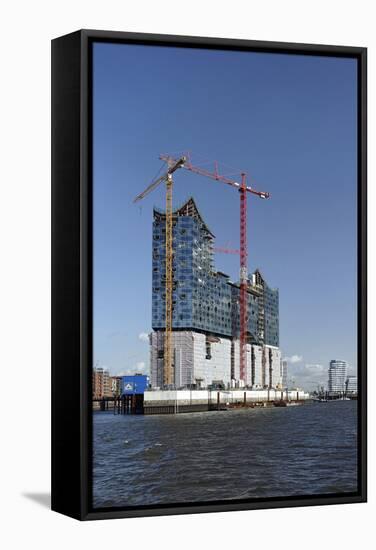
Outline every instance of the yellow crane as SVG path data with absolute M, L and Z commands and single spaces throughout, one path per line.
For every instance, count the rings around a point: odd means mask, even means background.
M 134 199 L 134 203 L 140 201 L 163 182 L 166 184 L 166 210 L 165 233 L 165 292 L 166 296 L 165 305 L 165 316 L 166 320 L 165 327 L 164 356 L 164 364 L 163 377 L 165 386 L 171 386 L 174 382 L 172 337 L 173 285 L 173 237 L 172 233 L 173 221 L 173 209 L 172 205 L 173 183 L 173 179 L 172 174 L 178 169 L 184 166 L 187 157 L 182 156 L 179 160 L 167 160 L 168 168 L 167 172 L 153 182 L 141 193 Z

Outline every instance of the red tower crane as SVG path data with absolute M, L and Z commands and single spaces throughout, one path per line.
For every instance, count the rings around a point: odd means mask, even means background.
M 214 160 L 214 171 L 212 172 L 201 167 L 195 166 L 191 163 L 190 155 L 186 154 L 180 158 L 175 158 L 166 154 L 161 154 L 160 159 L 165 161 L 169 167 L 180 163 L 179 166 L 197 174 L 225 183 L 234 188 L 240 193 L 240 248 L 239 252 L 240 258 L 240 297 L 239 301 L 240 309 L 240 377 L 245 382 L 246 366 L 246 348 L 247 340 L 246 336 L 247 330 L 247 298 L 248 276 L 248 259 L 247 236 L 247 193 L 255 195 L 262 199 L 266 199 L 270 197 L 270 193 L 255 190 L 246 184 L 246 173 L 242 172 L 240 183 L 226 176 L 219 173 L 218 162 Z

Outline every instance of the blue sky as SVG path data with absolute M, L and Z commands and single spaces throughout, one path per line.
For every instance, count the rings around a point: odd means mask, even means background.
M 164 207 L 164 187 L 160 187 L 136 206 L 131 201 L 148 185 L 160 168 L 159 153 L 189 150 L 198 164 L 204 159 L 215 160 L 248 173 L 253 187 L 271 192 L 271 199 L 266 202 L 250 196 L 248 204 L 249 269 L 259 267 L 270 285 L 280 289 L 280 343 L 284 356 L 290 357 L 290 375 L 298 383 L 311 387 L 327 378 L 328 362 L 334 358 L 346 360 L 356 368 L 356 146 L 356 60 L 350 59 L 109 44 L 94 44 L 94 361 L 115 373 L 146 369 L 149 362 L 149 351 L 145 336 L 151 329 L 151 238 L 153 205 Z M 239 195 L 226 185 L 180 170 L 175 177 L 174 206 L 192 195 L 216 238 L 216 246 L 239 247 Z M 217 254 L 216 267 L 237 280 L 239 265 L 238 256 Z

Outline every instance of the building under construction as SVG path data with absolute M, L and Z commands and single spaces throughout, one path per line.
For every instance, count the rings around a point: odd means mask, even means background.
M 236 387 L 268 388 L 279 387 L 281 381 L 280 370 L 281 357 L 279 347 L 279 297 L 277 289 L 270 289 L 258 269 L 247 280 L 247 320 L 245 373 L 240 375 L 240 284 L 230 280 L 229 276 L 215 269 L 214 260 L 214 235 L 203 219 L 194 201 L 191 197 L 186 203 L 173 212 L 172 219 L 172 317 L 171 321 L 172 377 L 170 386 L 177 388 L 206 388 L 212 386 L 227 388 Z M 164 363 L 166 324 L 166 214 L 155 208 L 153 213 L 152 280 L 152 333 L 150 337 L 151 349 L 151 382 L 153 387 L 165 388 Z

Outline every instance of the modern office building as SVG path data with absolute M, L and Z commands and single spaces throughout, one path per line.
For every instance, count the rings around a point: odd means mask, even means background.
M 231 380 L 239 380 L 239 284 L 230 280 L 229 276 L 215 269 L 213 251 L 215 237 L 203 219 L 192 197 L 173 213 L 173 313 L 172 317 L 173 339 L 173 361 L 176 387 L 205 387 L 216 382 L 231 386 Z M 248 301 L 248 345 L 246 378 L 242 384 L 266 387 L 280 383 L 279 321 L 279 290 L 269 288 L 260 272 L 256 270 L 249 278 Z M 152 282 L 151 382 L 153 387 L 161 387 L 163 382 L 165 311 L 165 213 L 154 208 L 153 217 Z
M 329 377 L 328 384 L 328 390 L 333 393 L 342 392 L 346 390 L 345 384 L 347 375 L 347 362 L 339 360 L 331 360 L 330 363 L 328 373 Z
M 358 391 L 357 377 L 355 376 L 348 376 L 346 380 L 345 387 L 346 385 L 346 393 L 352 394 L 356 394 Z
M 232 293 L 228 275 L 214 271 L 213 258 L 213 244 L 214 236 L 203 220 L 192 197 L 180 208 L 173 214 L 173 247 L 174 251 L 173 262 L 173 329 L 192 329 L 230 337 L 232 333 L 231 319 Z M 165 214 L 154 209 L 153 236 L 153 259 L 152 326 L 154 330 L 164 329 L 165 325 Z

